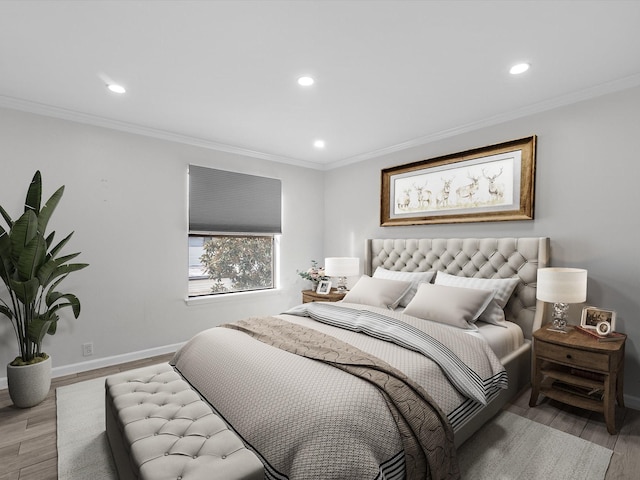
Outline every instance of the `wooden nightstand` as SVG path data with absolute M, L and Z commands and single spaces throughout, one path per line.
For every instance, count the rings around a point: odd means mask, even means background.
M 319 294 L 312 290 L 302 290 L 302 303 L 317 302 L 336 302 L 342 300 L 346 294 L 342 293 L 338 293 L 334 288 L 327 294 Z
M 607 429 L 610 434 L 615 434 L 615 401 L 624 408 L 623 391 L 624 361 L 624 352 L 626 337 L 616 341 L 602 342 L 572 328 L 566 334 L 550 331 L 543 327 L 535 332 L 533 345 L 534 357 L 530 406 L 535 407 L 540 393 L 548 397 L 564 403 L 604 414 Z

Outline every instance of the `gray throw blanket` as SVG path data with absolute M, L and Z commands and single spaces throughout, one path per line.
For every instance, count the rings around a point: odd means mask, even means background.
M 323 362 L 370 382 L 382 391 L 398 427 L 403 445 L 407 479 L 425 478 L 428 464 L 429 479 L 456 479 L 460 477 L 453 441 L 453 432 L 445 416 L 424 390 L 405 375 L 385 362 L 329 335 L 273 317 L 250 318 L 221 326 L 241 331 L 267 344 L 292 353 Z

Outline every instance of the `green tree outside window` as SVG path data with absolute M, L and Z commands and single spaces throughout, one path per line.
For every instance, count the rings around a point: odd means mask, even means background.
M 200 258 L 203 270 L 214 282 L 211 288 L 211 293 L 219 293 L 273 288 L 273 236 L 245 236 L 239 237 L 229 236 L 211 237 L 204 243 L 203 252 Z

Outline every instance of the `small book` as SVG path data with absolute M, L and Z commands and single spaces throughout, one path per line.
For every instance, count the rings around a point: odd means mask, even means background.
M 601 382 L 604 382 L 605 379 L 603 374 L 595 372 L 587 371 L 575 368 L 571 368 L 570 371 L 571 375 L 589 379 Z
M 608 342 L 621 340 L 627 337 L 625 336 L 627 335 L 617 332 L 612 332 L 607 335 L 607 336 L 597 338 L 599 342 Z
M 553 381 L 553 388 L 569 393 L 576 395 L 579 395 L 583 397 L 595 399 L 602 400 L 604 396 L 604 391 L 600 388 L 587 388 L 567 383 L 560 381 Z
M 595 332 L 589 329 L 587 329 L 581 326 L 576 325 L 575 328 L 579 331 L 588 335 L 594 338 L 599 342 L 604 342 L 617 341 L 626 338 L 626 335 L 618 332 L 610 332 L 608 335 L 604 336 L 599 335 Z

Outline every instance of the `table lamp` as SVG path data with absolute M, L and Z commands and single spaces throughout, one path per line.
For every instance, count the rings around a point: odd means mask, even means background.
M 548 329 L 551 330 L 566 333 L 567 317 L 568 304 L 585 302 L 587 291 L 587 270 L 574 268 L 547 267 L 537 270 L 537 289 L 536 298 L 545 302 L 553 303 L 553 326 Z
M 347 293 L 346 277 L 351 276 L 359 275 L 359 258 L 355 257 L 327 257 L 325 260 L 325 275 L 333 277 L 338 277 L 338 282 L 337 291 L 340 293 Z

